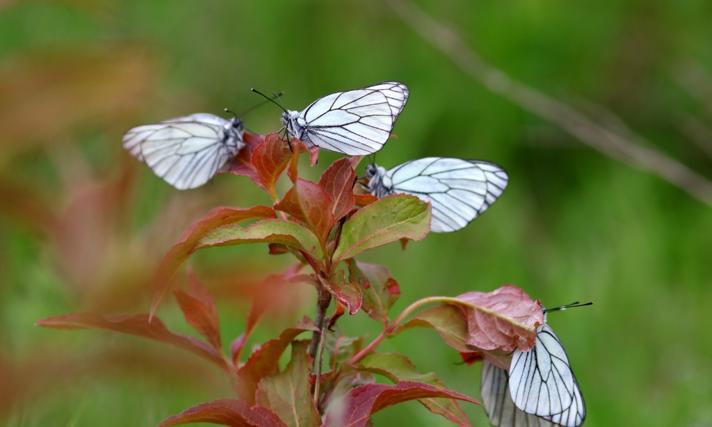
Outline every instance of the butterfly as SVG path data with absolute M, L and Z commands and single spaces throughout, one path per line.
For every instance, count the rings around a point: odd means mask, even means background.
M 134 156 L 148 165 L 154 173 L 179 190 L 196 188 L 204 184 L 224 168 L 233 157 L 237 155 L 244 145 L 243 136 L 244 129 L 242 121 L 236 117 L 229 119 L 206 113 L 198 113 L 190 115 L 166 120 L 156 124 L 145 125 L 132 128 L 123 136 L 123 146 Z
M 485 409 L 492 424 L 499 427 L 541 426 L 546 427 L 557 425 L 565 427 L 577 427 L 583 424 L 586 416 L 586 410 L 583 397 L 565 351 L 559 339 L 548 324 L 544 323 L 537 330 L 534 348 L 526 351 L 514 350 L 508 372 L 485 361 L 482 372 L 482 393 Z M 583 306 L 592 304 L 575 302 L 570 304 L 546 310 L 548 312 Z
M 372 163 L 366 167 L 367 190 L 376 197 L 381 198 L 391 194 L 412 194 L 431 204 L 432 208 L 431 230 L 435 232 L 452 232 L 464 227 L 482 213 L 502 194 L 508 183 L 508 176 L 500 167 L 489 162 L 439 157 L 429 157 L 403 163 L 389 170 Z
M 318 99 L 310 104 L 302 111 L 287 110 L 280 106 L 284 112 L 281 118 L 288 136 L 301 140 L 310 148 L 316 147 L 348 155 L 364 155 L 374 153 L 381 149 L 390 136 L 396 120 L 406 104 L 409 94 L 408 88 L 404 84 L 397 82 L 386 82 L 359 89 L 331 94 Z

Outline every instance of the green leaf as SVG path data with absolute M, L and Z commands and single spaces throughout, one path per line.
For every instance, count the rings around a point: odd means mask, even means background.
M 405 238 L 415 240 L 419 240 L 425 237 L 430 229 L 430 210 L 428 204 L 413 196 L 403 195 L 396 195 L 383 198 L 363 208 L 357 212 L 348 220 L 344 224 L 339 244 L 334 254 L 335 262 L 351 258 L 366 250 Z
M 279 416 L 281 420 L 291 427 L 315 427 L 320 425 L 320 415 L 312 399 L 309 382 L 309 364 L 307 358 L 308 341 L 294 341 L 292 345 L 292 359 L 284 371 L 274 376 L 265 378 L 259 383 L 256 394 L 257 404 L 269 408 Z
M 319 242 L 314 234 L 303 226 L 294 222 L 278 219 L 265 219 L 246 225 L 235 223 L 216 228 L 212 230 L 200 239 L 196 246 L 195 250 L 207 247 L 261 242 L 282 244 L 297 250 L 303 250 L 311 254 L 315 257 L 321 257 L 321 252 Z
M 444 304 L 423 311 L 403 325 L 397 329 L 396 333 L 412 328 L 423 327 L 434 329 L 449 346 L 460 352 L 466 353 L 474 350 L 467 345 L 468 334 L 467 323 L 464 314 L 460 308 Z
M 396 353 L 373 353 L 362 360 L 358 368 L 370 372 L 384 376 L 395 383 L 403 381 L 414 381 L 427 384 L 434 385 L 441 388 L 445 388 L 445 384 L 433 373 L 419 373 L 411 360 L 404 355 Z M 468 417 L 462 410 L 458 402 L 452 399 L 440 398 L 425 398 L 418 401 L 432 412 L 442 416 L 451 421 L 459 425 L 464 426 L 470 425 Z

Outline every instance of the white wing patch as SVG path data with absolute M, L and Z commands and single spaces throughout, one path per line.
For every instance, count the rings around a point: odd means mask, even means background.
M 545 420 L 534 415 L 528 414 L 517 408 L 511 398 L 508 386 L 509 378 L 507 372 L 486 361 L 483 364 L 482 372 L 481 391 L 484 407 L 491 424 L 496 427 L 553 427 L 553 424 Z
M 501 168 L 488 162 L 472 161 L 450 158 L 429 157 L 404 163 L 388 171 L 387 175 L 392 183 L 393 192 L 412 194 L 432 204 L 432 220 L 431 229 L 435 232 L 449 232 L 459 230 L 484 212 L 502 193 L 507 186 L 508 176 Z
M 509 371 L 509 389 L 512 400 L 516 406 L 527 413 L 536 415 L 563 426 L 570 427 L 580 426 L 585 418 L 585 407 L 581 393 L 565 352 L 558 338 L 547 324 L 543 324 L 537 332 L 536 343 L 533 349 L 523 352 L 515 349 Z
M 131 154 L 148 165 L 157 175 L 179 190 L 194 188 L 203 185 L 221 170 L 239 151 L 243 144 L 239 133 L 237 138 L 230 137 L 225 138 L 226 127 L 230 127 L 230 122 L 220 117 L 204 113 L 200 113 L 168 120 L 158 124 L 139 126 L 128 131 L 123 138 L 123 145 Z
M 408 90 L 405 85 L 395 82 L 388 82 L 356 90 L 331 94 L 315 101 L 299 114 L 305 121 L 306 136 L 307 142 L 325 149 L 349 155 L 364 155 L 373 153 L 381 149 L 390 136 L 396 119 L 404 107 L 408 97 Z

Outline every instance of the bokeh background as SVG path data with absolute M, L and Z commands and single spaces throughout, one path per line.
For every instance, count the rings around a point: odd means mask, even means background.
M 554 0 L 381 2 L 375 1 L 178 1 L 109 0 L 5 1 L 0 4 L 0 420 L 10 426 L 147 426 L 194 404 L 230 394 L 228 381 L 206 363 L 171 347 L 108 332 L 43 330 L 32 325 L 39 318 L 70 312 L 136 313 L 147 311 L 150 274 L 160 256 L 192 220 L 213 206 L 270 203 L 243 177 L 221 176 L 200 190 L 176 192 L 121 150 L 121 134 L 131 126 L 198 111 L 245 110 L 259 101 L 248 88 L 286 92 L 282 102 L 294 110 L 327 93 L 396 78 L 411 87 L 411 98 L 396 127 L 396 136 L 376 158 L 386 168 L 413 158 L 437 154 L 498 162 L 511 174 L 509 189 L 487 213 L 460 233 L 430 236 L 402 251 L 395 245 L 369 253 L 365 259 L 389 265 L 402 287 L 398 310 L 421 296 L 490 289 L 513 282 L 550 307 L 579 299 L 595 301 L 594 307 L 550 315 L 549 321 L 565 344 L 589 407 L 587 425 L 712 426 L 712 341 L 709 316 L 712 297 L 712 217 L 709 198 L 691 196 L 688 184 L 676 185 L 622 156 L 611 156 L 583 143 L 553 120 L 489 90 L 426 39 L 443 36 L 395 13 L 392 4 L 415 7 L 453 29 L 467 48 L 511 78 L 560 101 L 638 145 L 675 159 L 700 174 L 703 185 L 712 178 L 712 3 L 702 0 L 603 0 L 593 3 Z M 286 260 L 268 256 L 263 247 L 208 250 L 193 259 L 193 267 L 217 296 L 225 342 L 241 333 L 246 312 L 244 281 L 281 267 Z M 451 388 L 479 397 L 479 367 L 458 365 L 459 356 L 430 331 L 411 331 L 385 343 L 382 349 L 405 351 L 423 371 L 436 371 Z M 378 413 L 375 425 L 448 425 L 413 402 Z M 312 311 L 307 290 L 303 306 L 283 305 L 257 330 L 256 343 Z M 267 104 L 243 118 L 251 130 L 266 132 L 279 128 L 279 111 Z M 379 325 L 362 315 L 342 322 L 346 332 L 375 335 Z M 172 328 L 189 333 L 171 300 L 159 312 Z M 481 407 L 467 407 L 475 422 L 487 425 Z M 309 176 L 316 176 L 333 156 L 327 155 Z

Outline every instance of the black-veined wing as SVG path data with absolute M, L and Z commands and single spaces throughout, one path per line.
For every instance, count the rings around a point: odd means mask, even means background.
M 496 366 L 484 360 L 482 371 L 481 391 L 484 407 L 491 424 L 496 427 L 552 427 L 555 425 L 535 415 L 528 414 L 522 411 L 515 406 L 510 395 L 508 384 L 509 379 L 507 371 Z
M 393 192 L 412 194 L 432 204 L 432 217 L 431 230 L 437 232 L 449 232 L 461 229 L 485 211 L 502 193 L 507 186 L 508 176 L 500 167 L 491 163 L 480 161 L 473 161 L 451 158 L 429 157 L 404 163 L 386 172 L 391 182 Z
M 203 185 L 222 169 L 239 151 L 243 147 L 241 123 L 237 119 L 229 120 L 207 113 L 200 113 L 168 120 L 156 124 L 140 126 L 131 129 L 123 136 L 123 145 L 134 156 L 148 165 L 156 174 L 177 189 L 190 189 Z
M 543 324 L 537 332 L 536 341 L 534 348 L 526 352 L 515 350 L 509 370 L 509 387 L 511 398 L 516 406 L 527 413 L 536 415 L 563 426 L 572 427 L 581 425 L 585 418 L 585 405 L 574 374 L 570 367 L 568 358 L 558 338 L 547 324 Z
M 364 155 L 373 153 L 381 149 L 390 136 L 396 119 L 403 109 L 408 98 L 408 88 L 399 82 L 388 82 L 360 89 L 331 94 L 317 100 L 300 113 L 307 142 L 321 148 L 349 155 Z M 291 135 L 297 137 L 301 135 Z

